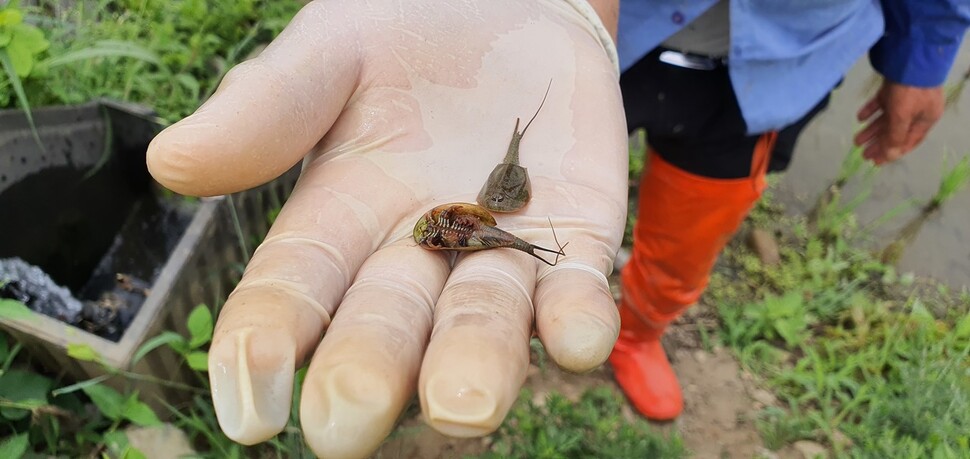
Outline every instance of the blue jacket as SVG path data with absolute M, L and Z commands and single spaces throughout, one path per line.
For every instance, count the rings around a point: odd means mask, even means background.
M 801 118 L 829 92 L 860 57 L 868 51 L 872 66 L 890 81 L 916 86 L 929 87 L 941 85 L 948 74 L 970 21 L 970 0 L 730 0 L 731 47 L 728 58 L 730 75 L 749 133 L 754 134 L 784 127 Z M 621 0 L 617 46 L 621 70 L 626 70 L 651 50 L 713 5 L 718 0 Z

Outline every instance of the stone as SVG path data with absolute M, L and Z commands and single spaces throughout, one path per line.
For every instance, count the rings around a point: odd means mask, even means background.
M 756 458 L 759 459 L 779 459 L 778 454 L 766 448 L 763 447 L 759 449 Z
M 624 420 L 628 423 L 633 423 L 638 420 L 638 416 L 633 410 L 629 404 L 623 404 L 620 408 L 621 415 Z
M 701 364 L 705 363 L 707 361 L 708 355 L 705 351 L 701 350 L 698 350 L 694 352 L 693 356 L 695 360 L 696 361 Z
M 804 459 L 828 459 L 828 451 L 824 446 L 814 441 L 801 440 L 793 443 L 793 447 L 801 454 Z
M 833 444 L 844 449 L 852 447 L 854 443 L 849 437 L 839 430 L 835 430 L 832 435 L 832 440 Z
M 763 389 L 754 389 L 750 394 L 753 399 L 758 402 L 765 406 L 772 406 L 776 404 L 777 400 L 775 396 L 770 392 Z
M 748 233 L 747 242 L 748 246 L 754 251 L 764 265 L 769 266 L 777 266 L 781 261 L 780 252 L 777 241 L 771 233 L 762 229 L 754 228 Z
M 175 459 L 188 456 L 197 456 L 196 452 L 192 447 L 186 434 L 176 427 L 170 424 L 165 423 L 157 426 L 147 427 L 130 427 L 124 430 L 129 441 L 129 445 L 144 454 L 147 459 Z
M 546 406 L 548 393 L 545 391 L 538 390 L 532 394 L 532 402 L 534 406 L 541 408 Z

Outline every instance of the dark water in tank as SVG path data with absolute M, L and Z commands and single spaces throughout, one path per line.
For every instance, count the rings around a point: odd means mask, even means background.
M 9 263 L 0 265 L 0 281 L 6 280 L 6 285 L 0 288 L 0 297 L 19 299 L 34 310 L 114 341 L 118 340 L 149 292 L 148 288 L 158 276 L 166 260 L 189 224 L 192 212 L 180 197 L 163 195 L 152 183 L 143 167 L 132 167 L 121 162 L 111 161 L 89 176 L 90 168 L 80 169 L 67 165 L 47 168 L 22 178 L 0 193 L 0 257 Z M 50 279 L 39 279 L 36 272 L 19 280 L 12 271 L 6 274 L 2 271 L 17 263 L 11 260 L 20 260 L 43 271 Z M 25 269 L 21 266 L 18 276 L 24 277 Z M 69 292 L 71 298 L 64 298 L 64 292 Z

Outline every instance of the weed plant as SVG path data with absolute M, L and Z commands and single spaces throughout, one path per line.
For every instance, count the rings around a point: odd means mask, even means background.
M 587 390 L 575 404 L 559 393 L 549 393 L 542 404 L 534 402 L 531 391 L 525 389 L 498 433 L 489 453 L 479 456 L 483 458 L 620 458 L 678 458 L 687 457 L 687 451 L 677 434 L 666 436 L 654 431 L 647 422 L 641 419 L 630 421 L 624 419 L 621 408 L 627 402 L 611 388 L 603 386 Z
M 785 217 L 767 204 L 759 205 L 748 224 L 768 225 L 782 234 L 780 267 L 763 267 L 756 256 L 737 243 L 728 249 L 704 299 L 715 305 L 721 318 L 720 339 L 736 351 L 742 363 L 776 394 L 781 404 L 764 409 L 757 422 L 768 447 L 775 449 L 797 440 L 814 440 L 828 445 L 838 457 L 867 458 L 970 457 L 970 295 L 954 296 L 945 287 L 907 275 L 899 276 L 895 268 L 860 246 L 868 237 L 855 221 L 853 209 L 859 204 L 858 198 L 843 202 L 838 194 L 819 208 L 814 224 L 800 217 Z M 853 169 L 847 178 L 861 170 L 848 160 L 844 164 Z M 948 182 L 940 188 L 954 189 Z
M 925 208 L 924 212 L 929 213 L 937 210 L 946 202 L 965 187 L 970 180 L 970 156 L 965 156 L 951 168 L 944 164 L 944 172 L 939 185 L 938 190 Z
M 268 42 L 281 30 L 303 3 L 299 1 L 244 0 L 227 2 L 196 0 L 98 0 L 91 2 L 61 2 L 41 0 L 28 7 L 13 1 L 0 1 L 0 108 L 25 108 L 31 121 L 30 107 L 82 103 L 102 97 L 144 104 L 156 110 L 166 123 L 190 114 L 215 88 L 228 69 L 240 61 L 260 43 Z M 107 380 L 145 379 L 140 375 L 104 366 L 104 376 L 66 386 L 56 375 L 38 373 L 19 343 L 0 333 L 0 457 L 141 457 L 141 453 L 129 447 L 123 428 L 130 426 L 153 426 L 162 422 L 136 392 L 117 390 L 106 385 Z M 217 457 L 240 457 L 248 455 L 291 457 L 303 446 L 299 431 L 290 429 L 262 447 L 245 448 L 227 439 L 218 428 L 207 389 L 206 352 L 212 329 L 212 314 L 207 306 L 199 306 L 188 319 L 189 338 L 168 331 L 144 344 L 135 357 L 136 361 L 161 346 L 170 347 L 183 357 L 185 364 L 199 375 L 196 386 L 177 387 L 194 395 L 187 406 L 169 406 L 176 425 L 184 429 L 202 453 Z M 100 357 L 90 348 L 72 345 L 67 352 L 75 359 L 100 364 Z M 31 313 L 13 301 L 0 301 L 0 314 L 21 318 Z M 178 386 L 169 382 L 153 380 L 154 384 Z
M 44 42 L 33 40 L 31 59 L 37 63 L 27 72 L 0 72 L 0 108 L 12 108 L 20 101 L 22 106 L 40 106 L 82 103 L 102 97 L 144 104 L 155 109 L 163 120 L 171 122 L 190 114 L 212 92 L 227 70 L 240 61 L 260 43 L 268 42 L 286 25 L 303 3 L 296 0 L 280 1 L 258 0 L 220 1 L 192 0 L 98 0 L 91 2 L 69 2 L 68 6 L 52 0 L 41 0 L 36 7 L 22 9 L 25 23 L 43 32 Z M 23 86 L 19 98 L 17 88 Z M 16 5 L 2 7 L 12 10 Z
M 918 235 L 923 226 L 928 220 L 939 212 L 943 205 L 963 189 L 970 181 L 970 156 L 965 156 L 953 166 L 948 166 L 949 159 L 947 155 L 944 162 L 944 170 L 937 191 L 920 209 L 919 213 L 909 220 L 898 233 L 897 237 L 883 248 L 881 254 L 881 260 L 888 264 L 895 264 L 900 260 L 905 249 Z

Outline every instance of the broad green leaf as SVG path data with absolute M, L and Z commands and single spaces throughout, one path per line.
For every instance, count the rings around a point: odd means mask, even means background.
M 199 371 L 208 371 L 208 352 L 203 352 L 196 351 L 188 354 L 186 357 L 187 362 L 192 369 Z
M 11 31 L 0 26 L 0 48 L 4 47 L 8 45 L 12 39 L 12 33 Z
M 123 411 L 122 416 L 135 424 L 143 427 L 152 426 L 161 424 L 161 422 L 152 409 L 146 404 L 137 399 L 137 394 L 133 394 L 126 400 Z
M 95 405 L 104 416 L 112 420 L 120 420 L 122 416 L 123 408 L 125 401 L 121 394 L 115 390 L 104 385 L 92 385 L 82 389 L 91 399 Z
M 121 459 L 147 459 L 146 455 L 137 449 L 129 445 L 121 454 Z
M 3 399 L 7 404 L 16 404 L 16 406 L 4 406 L 4 408 L 8 408 L 12 410 L 18 410 L 16 416 L 21 417 L 22 412 L 30 412 L 38 408 L 49 405 L 46 400 L 36 399 L 27 399 L 15 401 L 10 401 Z
M 13 40 L 22 43 L 32 55 L 38 54 L 48 49 L 50 43 L 45 37 L 41 30 L 34 26 L 26 24 L 20 24 L 13 27 Z
M 35 318 L 34 312 L 25 305 L 17 301 L 9 299 L 0 299 L 0 319 L 15 320 L 29 320 Z
M 13 39 L 5 48 L 9 57 L 12 66 L 14 71 L 19 78 L 24 78 L 28 76 L 33 66 L 34 59 L 32 54 L 27 45 L 17 39 L 16 34 Z
M 67 347 L 67 352 L 69 356 L 77 360 L 97 362 L 101 361 L 101 356 L 88 344 L 70 343 Z
M 40 400 L 42 405 L 46 403 L 48 392 L 53 382 L 48 378 L 38 374 L 21 370 L 11 370 L 0 375 L 0 397 L 14 402 L 25 403 Z M 0 417 L 12 420 L 24 419 L 29 413 L 27 410 L 9 407 L 0 408 Z
M 24 112 L 32 131 L 35 140 L 39 146 L 43 149 L 43 145 L 39 138 L 33 118 L 29 103 L 20 78 L 16 72 L 7 48 L 0 48 L 0 66 L 6 74 L 13 88 L 18 100 Z
M 11 26 L 16 25 L 22 23 L 23 19 L 23 14 L 17 9 L 5 9 L 0 11 L 0 27 L 5 26 Z
M 164 345 L 168 345 L 177 352 L 184 354 L 187 350 L 187 344 L 185 338 L 175 332 L 165 331 L 159 335 L 144 342 L 136 352 L 132 358 L 132 364 L 136 363 L 153 350 Z
M 206 305 L 199 305 L 191 312 L 188 318 L 187 324 L 190 334 L 190 340 L 189 345 L 193 350 L 209 342 L 211 339 L 213 331 L 213 322 L 211 313 Z
M 28 449 L 29 443 L 28 433 L 22 433 L 5 439 L 0 445 L 0 458 L 18 459 L 24 456 Z

